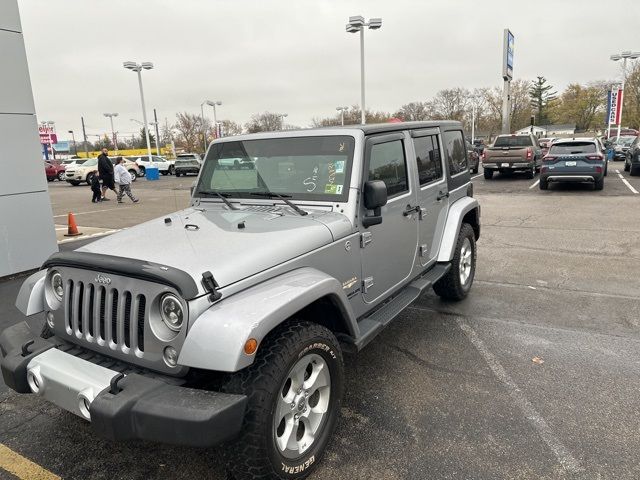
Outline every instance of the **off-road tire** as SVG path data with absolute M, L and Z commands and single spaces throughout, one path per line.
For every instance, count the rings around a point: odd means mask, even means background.
M 483 173 L 484 173 L 484 178 L 487 179 L 492 179 L 494 171 L 492 170 L 485 169 Z
M 476 247 L 474 231 L 470 224 L 463 223 L 460 229 L 451 266 L 446 275 L 436 282 L 433 286 L 435 293 L 444 299 L 458 301 L 464 299 L 467 295 L 472 285 L 475 274 L 476 264 Z M 462 284 L 460 276 L 460 261 L 462 248 L 466 239 L 468 239 L 471 247 L 471 271 L 466 283 Z
M 640 166 L 638 166 L 630 165 L 630 176 L 640 176 Z
M 604 177 L 595 180 L 594 185 L 594 189 L 597 190 L 603 190 L 604 186 Z
M 236 480 L 281 479 L 301 479 L 307 477 L 317 466 L 332 436 L 339 415 L 344 379 L 344 370 L 342 354 L 337 340 L 331 331 L 318 324 L 302 320 L 291 320 L 278 327 L 268 335 L 259 347 L 255 361 L 252 365 L 230 376 L 222 389 L 227 392 L 247 395 L 248 401 L 241 436 L 226 446 L 224 453 L 229 473 Z M 275 445 L 273 419 L 277 399 L 289 372 L 299 359 L 308 354 L 320 355 L 328 367 L 331 378 L 331 391 L 327 416 L 312 446 L 298 458 L 290 459 L 283 456 Z
M 548 182 L 546 179 L 540 178 L 539 186 L 540 190 L 548 190 Z

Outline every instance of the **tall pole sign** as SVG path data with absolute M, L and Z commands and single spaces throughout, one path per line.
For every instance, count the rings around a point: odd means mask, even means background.
M 506 134 L 510 133 L 510 86 L 513 76 L 514 46 L 514 36 L 509 29 L 504 29 L 503 46 L 503 64 L 502 75 L 504 83 L 503 88 L 502 122 L 502 133 Z
M 617 87 L 613 87 L 609 93 L 608 114 L 608 138 L 611 134 L 611 125 L 618 125 L 618 134 L 619 136 L 620 128 L 622 111 L 623 93 L 623 88 Z

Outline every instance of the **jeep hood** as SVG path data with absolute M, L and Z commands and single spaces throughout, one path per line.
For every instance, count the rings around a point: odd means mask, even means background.
M 81 248 L 76 251 L 134 258 L 182 270 L 191 275 L 196 282 L 201 294 L 206 293 L 201 283 L 202 274 L 207 271 L 211 272 L 221 288 L 326 245 L 348 233 L 352 224 L 343 215 L 329 212 L 313 212 L 306 216 L 300 216 L 283 209 L 261 211 L 262 207 L 254 207 L 233 211 L 217 207 L 213 209 L 188 209 L 147 222 L 103 238 Z

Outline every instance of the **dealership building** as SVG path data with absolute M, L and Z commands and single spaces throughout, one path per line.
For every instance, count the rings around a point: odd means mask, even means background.
M 49 255 L 57 250 L 57 246 L 51 205 L 45 178 L 34 103 L 17 0 L 0 0 L 0 51 L 2 55 L 2 64 L 0 88 L 0 181 L 0 278 L 38 267 Z

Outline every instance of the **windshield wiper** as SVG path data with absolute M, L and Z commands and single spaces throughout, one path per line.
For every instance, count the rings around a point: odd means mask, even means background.
M 304 216 L 308 215 L 308 213 L 296 205 L 292 202 L 287 199 L 292 197 L 291 196 L 272 192 L 263 192 L 251 192 L 250 195 L 254 196 L 258 196 L 270 198 L 276 198 L 280 199 L 284 202 L 299 214 L 299 215 Z
M 235 210 L 240 209 L 227 199 L 227 197 L 231 195 L 223 193 L 213 190 L 208 190 L 206 191 L 198 191 L 197 194 L 207 196 L 215 196 L 221 199 L 230 209 Z

